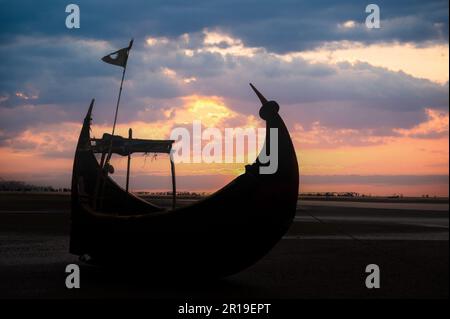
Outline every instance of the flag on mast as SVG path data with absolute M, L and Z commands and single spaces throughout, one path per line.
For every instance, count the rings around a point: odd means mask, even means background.
M 119 66 L 126 68 L 127 60 L 128 60 L 129 52 L 132 46 L 133 42 L 133 40 L 131 40 L 128 47 L 124 48 L 123 48 L 108 55 L 103 57 L 102 60 L 103 61 L 107 63 Z
M 122 77 L 121 80 L 118 98 L 117 101 L 115 113 L 114 117 L 114 121 L 111 135 L 114 136 L 118 113 L 123 84 L 129 53 L 131 49 L 133 42 L 132 38 L 127 48 L 123 48 L 108 55 L 103 57 L 102 60 L 107 63 L 123 67 Z M 109 151 L 103 168 L 109 167 L 109 161 L 111 157 L 112 153 L 112 138 L 111 141 Z

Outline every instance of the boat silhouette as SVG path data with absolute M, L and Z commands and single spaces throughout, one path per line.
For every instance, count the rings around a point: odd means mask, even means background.
M 269 101 L 252 85 L 262 105 L 258 113 L 266 123 L 266 139 L 262 152 L 270 152 L 270 129 L 277 129 L 278 155 L 278 167 L 274 174 L 261 174 L 260 168 L 265 165 L 257 158 L 253 164 L 246 166 L 244 173 L 213 194 L 185 207 L 166 209 L 137 197 L 119 186 L 109 175 L 102 162 L 106 151 L 101 145 L 111 145 L 111 151 L 121 155 L 130 155 L 134 147 L 139 151 L 152 150 L 170 153 L 172 141 L 158 141 L 123 144 L 126 139 L 108 135 L 101 141 L 92 139 L 90 135 L 91 117 L 94 101 L 90 105 L 82 127 L 75 153 L 72 178 L 70 252 L 94 264 L 109 266 L 122 265 L 133 267 L 145 266 L 159 274 L 195 275 L 205 277 L 222 277 L 241 271 L 262 258 L 286 233 L 294 218 L 298 196 L 299 172 L 296 154 L 288 130 L 279 114 L 279 105 L 274 101 Z M 100 164 L 94 153 L 102 153 Z

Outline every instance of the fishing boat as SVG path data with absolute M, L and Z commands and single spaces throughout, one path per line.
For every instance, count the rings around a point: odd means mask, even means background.
M 258 113 L 266 123 L 265 144 L 261 152 L 270 152 L 270 129 L 277 129 L 277 138 L 278 166 L 274 174 L 262 174 L 261 169 L 265 164 L 258 157 L 254 163 L 245 167 L 245 172 L 211 195 L 185 207 L 175 207 L 176 192 L 174 187 L 174 206 L 170 209 L 161 207 L 140 198 L 118 185 L 109 175 L 111 168 L 105 166 L 104 159 L 107 151 L 123 156 L 128 156 L 134 152 L 158 152 L 171 154 L 173 140 L 137 140 L 104 134 L 102 139 L 93 139 L 90 135 L 91 118 L 94 100 L 90 105 L 82 127 L 75 153 L 72 179 L 70 252 L 93 264 L 113 266 L 119 264 L 134 267 L 144 266 L 160 274 L 180 274 L 210 277 L 221 277 L 236 273 L 250 266 L 267 254 L 287 231 L 293 221 L 298 197 L 299 172 L 296 154 L 288 130 L 279 114 L 279 105 L 274 101 L 269 101 L 252 85 L 262 105 Z M 102 160 L 97 160 L 95 153 L 102 153 Z

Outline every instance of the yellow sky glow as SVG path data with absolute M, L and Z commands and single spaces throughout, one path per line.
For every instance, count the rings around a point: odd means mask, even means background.
M 449 49 L 448 45 L 433 45 L 425 47 L 417 47 L 411 44 L 373 44 L 367 46 L 359 43 L 345 42 L 325 46 L 312 51 L 298 52 L 285 55 L 282 57 L 288 59 L 298 56 L 310 61 L 315 62 L 330 63 L 347 62 L 354 63 L 358 61 L 366 62 L 372 65 L 386 68 L 393 71 L 402 71 L 415 77 L 427 79 L 441 84 L 446 83 L 449 79 Z

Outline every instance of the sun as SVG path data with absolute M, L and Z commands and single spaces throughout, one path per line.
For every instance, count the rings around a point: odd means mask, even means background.
M 223 121 L 235 117 L 237 114 L 228 107 L 227 107 L 222 98 L 213 96 L 208 96 L 208 97 L 196 95 L 192 95 L 184 98 L 185 108 L 176 111 L 177 121 L 184 123 L 192 123 L 194 120 L 201 121 L 203 126 L 210 127 L 216 127 Z

